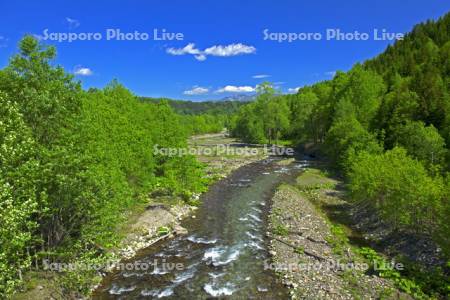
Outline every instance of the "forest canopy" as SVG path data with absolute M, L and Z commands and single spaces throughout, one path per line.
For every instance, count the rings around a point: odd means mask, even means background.
M 120 224 L 126 210 L 143 201 L 151 191 L 161 190 L 166 193 L 185 197 L 204 190 L 207 182 L 203 178 L 203 168 L 193 156 L 169 157 L 153 153 L 154 144 L 163 147 L 185 147 L 192 128 L 186 128 L 184 118 L 174 112 L 166 100 L 156 103 L 143 102 L 115 80 L 103 89 L 84 91 L 72 75 L 52 63 L 56 54 L 55 48 L 42 45 L 34 37 L 26 36 L 19 44 L 20 52 L 11 58 L 9 66 L 0 71 L 0 222 L 0 299 L 10 294 L 20 285 L 23 274 L 32 264 L 40 264 L 42 258 L 60 261 L 69 261 L 79 257 L 99 257 L 99 250 L 113 247 L 117 241 L 116 228 Z M 87 287 L 80 283 L 76 288 L 80 290 Z
M 332 166 L 346 178 L 353 200 L 362 205 L 371 206 L 381 219 L 399 229 L 409 230 L 432 236 L 446 252 L 450 254 L 450 231 L 448 219 L 450 212 L 450 155 L 450 13 L 437 20 L 417 25 L 405 38 L 388 47 L 384 53 L 366 62 L 356 64 L 349 72 L 337 72 L 333 79 L 300 88 L 296 94 L 288 95 L 277 94 L 267 82 L 255 102 L 241 108 L 231 122 L 231 132 L 237 137 L 249 142 L 260 143 L 271 143 L 278 140 L 284 140 L 313 149 L 328 159 Z

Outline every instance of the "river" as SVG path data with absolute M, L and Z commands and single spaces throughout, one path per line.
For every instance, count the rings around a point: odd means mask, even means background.
M 125 270 L 117 271 L 105 277 L 100 287 L 94 292 L 93 299 L 209 299 L 213 297 L 232 299 L 288 299 L 288 291 L 281 283 L 274 271 L 264 267 L 270 262 L 267 246 L 269 241 L 266 236 L 267 216 L 271 198 L 277 186 L 282 182 L 291 182 L 305 165 L 307 161 L 297 161 L 287 166 L 277 165 L 278 158 L 270 158 L 265 160 L 249 164 L 235 171 L 227 177 L 212 185 L 208 191 L 201 196 L 202 203 L 194 218 L 188 218 L 181 224 L 189 230 L 189 234 L 157 243 L 142 251 L 138 255 L 128 262 L 151 265 L 147 270 Z

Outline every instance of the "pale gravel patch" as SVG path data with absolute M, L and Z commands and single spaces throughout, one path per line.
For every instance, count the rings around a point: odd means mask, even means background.
M 330 260 L 336 260 L 355 261 L 355 255 L 349 247 L 342 256 L 335 254 L 331 245 L 327 242 L 332 236 L 329 223 L 311 202 L 301 195 L 295 187 L 282 185 L 276 192 L 272 200 L 272 206 L 270 216 L 269 232 L 273 232 L 278 223 L 289 229 L 290 233 L 286 236 L 270 234 L 271 240 L 270 245 L 273 262 L 293 266 L 300 263 L 307 264 L 325 263 Z M 377 299 L 381 291 L 387 288 L 392 288 L 392 284 L 384 279 L 357 271 L 350 273 L 352 284 L 349 284 L 349 272 L 344 279 L 343 271 L 338 269 L 313 269 L 307 270 L 287 270 L 281 271 L 283 282 L 290 288 L 292 299 Z M 303 249 L 306 253 L 295 253 L 293 248 L 284 244 L 279 240 Z M 322 262 L 311 254 L 324 258 Z

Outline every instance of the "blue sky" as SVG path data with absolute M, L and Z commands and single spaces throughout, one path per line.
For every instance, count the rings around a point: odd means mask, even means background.
M 10 56 L 17 51 L 17 42 L 28 32 L 44 38 L 44 30 L 48 29 L 47 33 L 102 33 L 101 40 L 62 42 L 47 40 L 43 43 L 56 45 L 58 52 L 56 63 L 62 65 L 69 72 L 76 73 L 84 87 L 103 87 L 115 77 L 137 95 L 193 100 L 216 99 L 239 93 L 251 93 L 256 85 L 265 80 L 273 82 L 284 92 L 291 92 L 300 86 L 331 78 L 335 70 L 348 70 L 352 65 L 381 53 L 392 40 L 375 41 L 373 34 L 374 29 L 398 33 L 410 31 L 414 24 L 430 19 L 436 19 L 450 10 L 449 0 L 355 1 L 316 0 L 312 1 L 289 0 L 213 1 L 198 0 L 182 1 L 167 0 L 95 1 L 9 1 L 1 0 L 0 5 L 0 67 L 6 66 Z M 274 33 L 321 33 L 322 39 L 286 42 L 264 39 L 264 29 L 274 37 Z M 150 33 L 147 41 L 122 41 L 106 39 L 106 29 L 118 29 L 122 32 Z M 360 41 L 326 39 L 326 30 L 339 29 L 344 33 L 369 33 L 369 39 Z M 183 34 L 183 40 L 153 41 L 153 30 Z

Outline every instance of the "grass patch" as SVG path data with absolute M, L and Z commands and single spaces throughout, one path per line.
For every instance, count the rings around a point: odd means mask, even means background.
M 344 250 L 348 249 L 350 246 L 348 237 L 345 231 L 344 227 L 338 224 L 334 224 L 330 223 L 330 230 L 332 234 L 331 237 L 330 237 L 326 239 L 328 243 L 332 246 L 333 252 L 334 254 L 339 255 L 344 255 Z
M 162 226 L 158 228 L 157 231 L 158 236 L 162 236 L 166 235 L 170 233 L 170 228 L 165 226 Z
M 429 296 L 424 293 L 420 285 L 414 281 L 408 278 L 402 276 L 400 272 L 396 269 L 392 267 L 388 261 L 374 250 L 368 247 L 362 247 L 356 251 L 363 257 L 364 257 L 369 266 L 371 271 L 375 273 L 380 277 L 392 280 L 397 288 L 402 291 L 412 296 L 416 299 L 429 299 Z
M 350 242 L 352 235 L 351 229 L 335 219 L 331 220 L 329 214 L 327 214 L 322 205 L 318 205 L 321 213 L 325 216 L 330 226 L 331 236 L 326 240 L 332 247 L 333 253 L 342 257 L 346 261 L 345 251 L 348 249 L 355 255 L 354 259 L 366 262 L 369 266 L 369 272 L 383 278 L 388 280 L 400 291 L 410 295 L 415 299 L 440 299 L 444 295 L 450 295 L 450 281 L 444 270 L 440 269 L 431 271 L 425 270 L 416 263 L 402 260 L 404 270 L 397 270 L 381 255 L 374 250 L 362 244 L 360 246 Z M 338 182 L 335 180 L 327 177 L 327 173 L 318 169 L 308 169 L 297 178 L 298 189 L 312 202 L 316 204 L 324 203 L 322 190 L 326 189 L 331 189 L 335 188 Z M 342 277 L 349 287 L 349 292 L 357 299 L 362 298 L 358 291 L 358 275 L 352 272 L 347 271 L 342 274 Z M 395 291 L 391 288 L 386 288 L 379 291 L 379 299 L 390 299 Z
M 296 181 L 297 187 L 301 190 L 307 190 L 325 188 L 334 188 L 338 182 L 336 180 L 326 177 L 329 175 L 325 171 L 309 168 L 304 171 L 303 173 L 298 176 Z
M 282 224 L 278 224 L 274 227 L 273 232 L 275 234 L 281 236 L 287 236 L 289 233 L 289 231 L 287 227 Z
M 24 283 L 21 289 L 16 294 L 12 295 L 11 299 L 14 300 L 43 299 L 62 298 L 62 294 L 61 287 L 56 284 L 57 280 L 57 276 L 54 272 L 38 271 L 30 271 L 25 274 L 24 279 Z
M 300 246 L 301 247 L 297 247 L 294 251 L 295 253 L 300 254 L 304 254 L 304 249 L 305 251 L 304 247 Z

